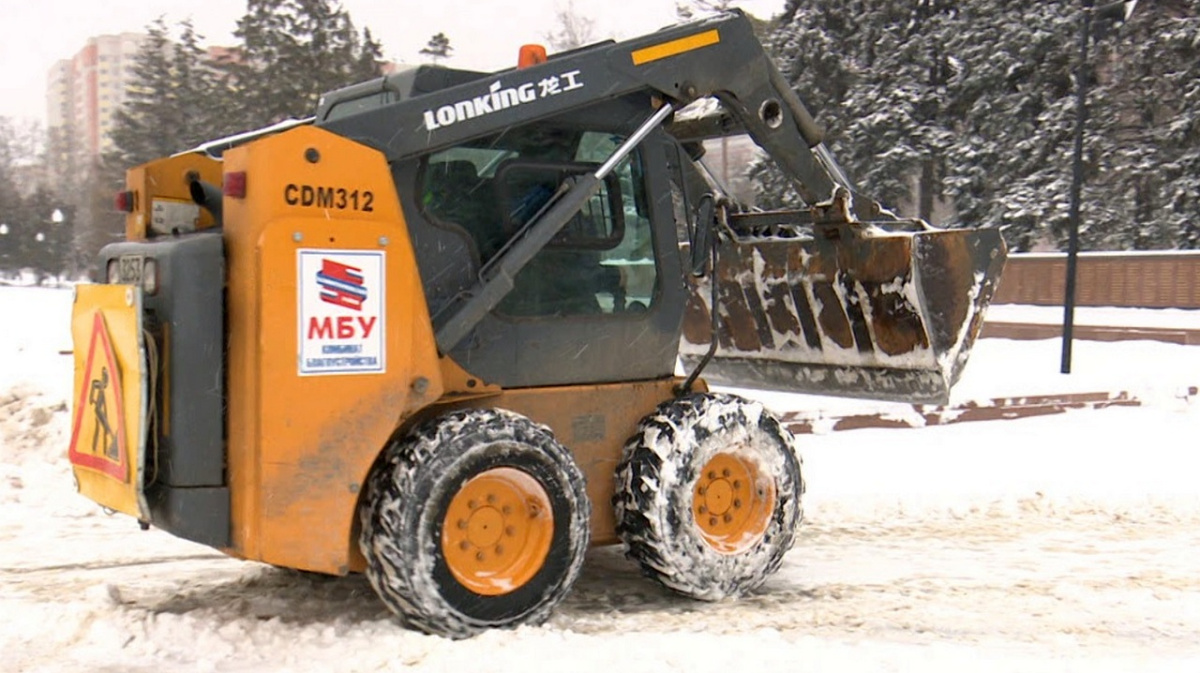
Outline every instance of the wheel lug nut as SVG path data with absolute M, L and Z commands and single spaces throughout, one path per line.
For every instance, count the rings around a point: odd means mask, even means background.
M 717 473 L 714 471 L 710 471 L 709 470 L 708 475 L 709 480 L 715 480 L 717 477 Z
M 707 511 L 707 510 L 706 506 L 701 505 L 698 509 L 698 513 L 704 515 Z
M 494 503 L 496 499 L 494 495 L 492 494 L 487 494 L 486 497 L 486 501 L 489 505 Z
M 497 546 L 493 549 L 497 555 L 502 555 L 504 551 L 504 549 L 502 545 L 495 545 Z
M 464 540 L 464 541 L 460 542 L 459 547 L 461 550 L 465 551 L 469 549 L 470 548 L 470 544 L 468 541 Z
M 740 480 L 734 480 L 733 485 L 734 490 L 740 489 L 741 484 Z
M 512 526 L 507 526 L 505 529 L 505 534 L 510 537 L 515 536 L 515 528 Z
M 468 522 L 463 519 L 459 519 L 456 524 L 457 528 L 461 530 L 465 530 L 468 526 Z
M 728 523 L 732 521 L 732 516 L 729 514 L 725 514 L 723 518 L 723 522 Z
M 476 553 L 475 557 L 477 561 L 482 561 L 485 559 L 485 555 L 483 551 L 480 551 Z
M 730 469 L 727 468 L 722 471 L 722 476 L 726 478 L 730 477 L 731 473 Z
M 735 499 L 733 502 L 733 506 L 735 509 L 741 507 L 742 503 L 740 499 Z
M 710 526 L 715 526 L 719 523 L 717 517 L 710 517 L 709 522 Z
M 501 508 L 502 514 L 506 515 L 510 515 L 512 513 L 512 509 L 510 505 L 505 505 Z
M 476 500 L 472 499 L 470 500 L 469 500 L 467 504 L 470 509 L 475 509 L 478 507 L 478 503 Z

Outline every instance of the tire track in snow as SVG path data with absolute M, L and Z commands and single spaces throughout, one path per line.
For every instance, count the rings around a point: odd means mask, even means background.
M 19 575 L 49 572 L 74 571 L 91 571 L 108 570 L 140 566 L 168 564 L 196 560 L 215 560 L 229 558 L 219 553 L 205 554 L 182 555 L 140 559 L 94 562 L 85 562 L 37 566 L 20 566 L 5 568 L 0 568 L 0 577 L 7 575 Z
M 865 635 L 922 644 L 949 638 L 964 642 L 995 640 L 1048 644 L 1064 639 L 1100 647 L 1154 643 L 1164 647 L 1196 652 L 1195 634 L 1200 628 L 1200 580 L 1186 551 L 1200 546 L 1200 531 L 1196 527 L 1127 525 L 1106 528 L 1101 516 L 1088 521 L 1035 520 L 971 521 L 864 527 L 814 526 L 802 532 L 783 569 L 757 593 L 734 602 L 702 603 L 678 599 L 646 581 L 614 550 L 601 550 L 589 558 L 582 580 L 551 623 L 562 628 L 589 633 L 685 631 L 734 634 L 763 628 L 796 638 L 814 634 L 851 639 Z

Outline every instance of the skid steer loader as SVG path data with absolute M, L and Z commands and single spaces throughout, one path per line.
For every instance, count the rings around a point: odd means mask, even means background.
M 524 48 L 520 67 L 491 74 L 422 66 L 328 93 L 311 117 L 220 140 L 131 169 L 117 205 L 126 211 L 126 240 L 103 248 L 100 261 L 108 282 L 77 287 L 74 305 L 75 403 L 69 453 L 80 492 L 105 507 L 239 558 L 334 575 L 364 571 L 384 602 L 410 626 L 453 637 L 543 620 L 574 583 L 589 545 L 623 543 L 647 575 L 686 595 L 712 600 L 751 591 L 779 566 L 800 521 L 804 486 L 793 438 L 761 404 L 707 391 L 702 368 L 744 386 L 927 399 L 944 395 L 964 364 L 1005 257 L 1004 245 L 995 230 L 943 230 L 896 218 L 854 189 L 822 144 L 821 130 L 780 76 L 740 13 L 732 12 L 622 42 L 606 42 L 547 58 L 542 49 Z M 697 162 L 706 139 L 747 133 L 794 181 L 810 207 L 796 212 L 743 212 L 709 180 Z

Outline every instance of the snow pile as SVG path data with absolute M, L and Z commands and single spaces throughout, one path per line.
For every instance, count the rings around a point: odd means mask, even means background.
M 73 290 L 24 287 L 0 287 L 0 314 L 8 316 L 7 325 L 0 333 L 0 503 L 23 503 L 27 505 L 56 505 L 65 491 L 74 491 L 65 454 L 70 432 L 69 395 L 71 390 L 73 365 L 71 357 L 60 353 L 70 350 L 70 308 Z
M 25 492 L 25 482 L 29 480 L 35 483 L 66 478 L 67 467 L 65 453 L 69 435 L 69 416 L 65 400 L 48 396 L 30 384 L 20 384 L 0 393 L 0 485 L 7 485 L 7 489 L 0 488 L 0 502 L 34 501 L 43 503 L 54 496 L 38 497 L 41 491 Z
M 1108 326 L 1115 325 L 1140 328 L 1182 329 L 1200 330 L 1200 310 L 1168 308 L 1164 309 L 1076 306 L 1074 314 L 1074 325 L 1079 326 Z M 1063 321 L 1063 308 L 1056 306 L 1035 306 L 1012 304 L 993 304 L 988 308 L 987 321 L 1061 325 Z

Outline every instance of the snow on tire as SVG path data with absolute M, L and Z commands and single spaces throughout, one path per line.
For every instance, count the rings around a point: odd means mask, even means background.
M 617 470 L 614 503 L 618 535 L 626 546 L 626 554 L 638 562 L 646 575 L 685 595 L 704 600 L 718 600 L 751 591 L 779 568 L 784 555 L 791 547 L 802 516 L 801 499 L 805 488 L 793 436 L 761 405 L 731 395 L 695 394 L 662 404 L 639 424 L 638 431 L 627 443 Z
M 453 412 L 426 422 L 387 447 L 369 478 L 361 512 L 360 546 L 367 561 L 367 577 L 385 604 L 408 624 L 430 633 L 460 638 L 491 628 L 544 622 L 577 579 L 590 538 L 590 508 L 583 477 L 569 452 L 554 438 L 549 429 L 513 412 L 496 409 L 472 409 Z

